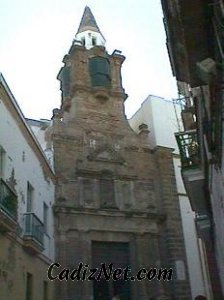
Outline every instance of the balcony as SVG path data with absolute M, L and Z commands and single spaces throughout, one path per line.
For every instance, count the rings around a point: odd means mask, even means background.
M 206 215 L 208 214 L 207 203 L 205 196 L 204 188 L 205 180 L 201 159 L 201 154 L 197 136 L 197 130 L 189 130 L 184 132 L 179 132 L 175 134 L 180 153 L 182 169 L 181 171 L 183 180 L 185 187 L 187 193 L 191 204 L 192 210 L 199 214 Z
M 195 130 L 188 130 L 188 131 L 176 133 L 175 135 L 179 149 L 181 158 L 182 168 L 183 169 L 194 169 L 199 167 L 200 165 L 200 153 L 199 146 L 197 138 L 197 131 Z
M 24 216 L 24 233 L 23 237 L 24 241 L 24 246 L 27 250 L 29 252 L 32 254 L 36 254 L 42 252 L 44 249 L 43 242 L 44 228 L 43 224 L 34 213 L 25 213 Z
M 16 195 L 4 181 L 2 178 L 0 181 L 0 231 L 15 231 L 17 226 L 17 197 Z

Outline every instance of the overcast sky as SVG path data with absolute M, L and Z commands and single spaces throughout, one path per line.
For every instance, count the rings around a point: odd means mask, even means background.
M 160 0 L 76 0 L 0 0 L 0 69 L 26 117 L 39 119 L 52 117 L 52 109 L 60 106 L 60 96 L 59 83 L 56 78 L 62 64 L 62 59 L 69 49 L 77 31 L 84 10 L 85 4 L 90 7 L 101 30 L 107 41 L 106 45 L 108 52 L 112 53 L 114 49 L 119 49 L 126 58 L 122 68 L 123 85 L 129 97 L 126 101 L 126 113 L 129 118 L 134 113 L 149 94 L 157 95 L 169 99 L 177 97 L 175 80 L 172 76 L 167 52 Z

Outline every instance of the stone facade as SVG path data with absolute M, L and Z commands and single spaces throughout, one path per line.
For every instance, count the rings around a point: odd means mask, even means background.
M 57 261 L 64 267 L 72 269 L 76 268 L 80 262 L 92 266 L 96 261 L 101 262 L 112 260 L 116 266 L 116 256 L 115 245 L 127 245 L 129 265 L 134 275 L 141 268 L 149 269 L 154 267 L 173 268 L 174 272 L 172 281 L 154 280 L 130 281 L 128 286 L 120 285 L 115 282 L 98 283 L 91 281 L 57 281 L 55 299 L 87 299 L 100 299 L 99 290 L 111 299 L 115 293 L 120 295 L 122 299 L 191 299 L 186 262 L 182 228 L 175 179 L 172 155 L 172 148 L 158 147 L 151 149 L 146 128 L 138 136 L 130 127 L 124 113 L 124 102 L 127 97 L 122 86 L 121 77 L 121 67 L 125 57 L 115 51 L 112 55 L 108 54 L 103 46 L 96 46 L 88 50 L 83 46 L 73 44 L 68 54 L 64 59 L 65 64 L 59 74 L 62 92 L 62 104 L 60 109 L 54 109 L 53 124 L 51 131 L 55 159 L 54 163 L 57 180 L 55 210 L 56 250 Z M 102 59 L 106 60 L 110 70 L 108 73 L 109 85 L 98 84 L 94 85 L 94 76 L 102 76 L 101 67 Z M 102 255 L 102 251 L 94 253 L 95 245 L 111 245 L 111 251 Z M 99 63 L 96 68 L 96 74 L 91 73 L 91 58 L 99 58 Z M 125 254 L 121 251 L 121 256 Z

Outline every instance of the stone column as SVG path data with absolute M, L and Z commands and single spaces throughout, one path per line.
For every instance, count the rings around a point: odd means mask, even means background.
M 90 269 L 92 264 L 91 245 L 91 239 L 89 238 L 89 234 L 86 232 L 82 232 L 81 234 L 82 246 L 83 244 L 82 251 L 82 260 L 84 264 L 87 264 Z M 85 280 L 82 285 L 83 291 L 82 290 L 83 300 L 89 300 L 93 299 L 93 282 L 91 281 Z
M 66 236 L 65 232 L 61 229 L 59 229 L 56 232 L 55 244 L 56 254 L 55 262 L 60 264 L 62 268 L 66 267 L 66 247 L 67 249 L 66 240 Z M 56 300 L 60 300 L 65 298 L 67 293 L 66 291 L 67 289 L 67 285 L 66 281 L 62 281 L 56 280 L 55 283 L 55 292 L 54 299 Z M 52 275 L 54 276 L 58 275 L 58 271 L 61 269 L 55 269 L 55 274 Z M 60 219 L 60 215 L 59 214 L 58 219 Z
M 159 239 L 158 241 L 159 236 L 154 234 L 152 235 L 150 235 L 150 243 L 149 254 L 150 260 L 152 263 L 153 264 L 149 266 L 152 268 L 156 268 L 158 271 L 161 267 L 161 261 L 159 245 Z M 165 284 L 163 280 L 158 281 L 160 280 L 154 279 L 156 280 L 153 280 L 152 284 L 151 296 L 155 298 L 152 299 L 161 300 L 169 300 L 169 298 L 166 293 L 165 290 Z
M 148 271 L 151 269 L 155 268 L 158 270 L 160 266 L 160 255 L 158 243 L 158 237 L 152 234 L 146 233 L 148 234 L 138 235 L 136 237 L 136 254 L 138 266 L 137 271 L 144 267 Z M 163 300 L 170 299 L 165 296 L 164 281 L 158 281 L 156 275 L 153 280 L 145 279 L 138 282 L 138 291 L 136 295 L 138 299 L 150 299 L 151 296 L 154 299 Z
M 147 249 L 148 243 L 148 239 L 147 241 L 146 235 L 142 234 L 136 234 L 135 242 L 136 250 L 137 270 L 136 268 L 137 273 L 140 269 L 145 268 L 147 268 L 148 262 L 148 257 L 149 257 Z M 147 285 L 148 283 L 146 278 L 145 280 L 143 280 L 135 282 L 135 285 L 137 285 L 137 299 L 142 300 L 148 300 Z
M 79 267 L 79 264 L 82 263 L 83 265 L 80 276 L 83 276 L 83 272 L 86 268 L 85 269 L 85 265 L 91 266 L 91 241 L 89 238 L 89 234 L 83 231 L 78 232 L 74 230 L 74 231 L 69 233 L 69 236 L 67 236 L 67 246 L 65 250 L 66 252 L 66 257 L 67 265 L 71 270 Z M 74 300 L 89 300 L 93 299 L 93 290 L 92 285 L 93 283 L 85 278 L 85 280 L 68 280 L 66 283 L 66 292 L 62 294 L 64 295 L 65 299 Z M 60 300 L 64 299 L 62 296 Z M 87 274 L 88 276 L 88 271 Z
M 120 91 L 122 87 L 121 78 L 121 65 L 124 59 L 123 56 L 115 55 L 113 56 L 113 60 L 112 77 L 111 75 L 112 80 L 112 84 L 114 89 Z
M 71 270 L 78 269 L 79 265 L 81 262 L 85 263 L 83 260 L 82 253 L 84 248 L 78 231 L 75 230 L 73 231 L 68 232 L 67 237 L 66 257 L 66 261 L 67 265 L 70 269 Z M 69 279 L 67 282 L 67 292 L 66 297 L 70 300 L 83 300 L 83 281 L 79 280 L 74 280 L 74 281 Z M 60 300 L 64 300 L 62 297 Z

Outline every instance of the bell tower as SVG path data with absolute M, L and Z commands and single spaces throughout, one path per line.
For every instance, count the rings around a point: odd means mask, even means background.
M 101 32 L 89 7 L 86 7 L 75 39 L 68 53 L 64 58 L 64 66 L 60 71 L 58 77 L 61 83 L 62 99 L 62 104 L 60 112 L 63 116 L 64 121 L 75 120 L 84 118 L 88 116 L 89 122 L 97 124 L 93 119 L 97 116 L 109 116 L 119 119 L 119 121 L 124 120 L 124 101 L 127 97 L 122 86 L 121 75 L 121 66 L 125 59 L 120 50 L 115 50 L 112 54 L 108 54 L 105 48 L 105 40 Z M 114 118 L 108 118 L 109 123 Z M 91 42 L 95 39 L 94 43 Z
M 98 26 L 94 17 L 89 7 L 87 6 L 86 5 L 83 15 L 77 32 L 75 38 L 77 41 L 82 42 L 80 43 L 88 49 L 89 49 L 95 46 L 105 46 L 106 41 Z
M 86 300 L 111 299 L 116 294 L 123 300 L 151 299 L 191 299 L 189 287 L 181 222 L 172 161 L 172 149 L 160 147 L 151 150 L 147 127 L 143 126 L 139 136 L 131 129 L 124 113 L 124 102 L 127 96 L 122 85 L 121 70 L 125 57 L 116 49 L 111 55 L 106 51 L 104 38 L 89 7 L 86 7 L 76 36 L 68 53 L 63 60 L 64 65 L 58 75 L 61 85 L 62 99 L 60 109 L 54 109 L 52 133 L 55 163 L 55 171 L 57 180 L 56 191 L 55 211 L 57 262 L 64 268 L 77 269 L 81 262 L 90 268 L 100 268 L 103 262 L 108 266 L 111 262 L 114 269 L 131 268 L 131 278 L 125 279 L 123 275 L 117 280 L 108 280 L 103 276 L 98 280 L 77 280 L 57 281 L 55 299 Z M 169 282 L 154 280 L 137 280 L 136 275 L 141 268 L 149 269 L 161 267 L 173 270 L 173 280 Z M 182 278 L 178 277 L 176 266 L 179 262 L 181 266 Z

